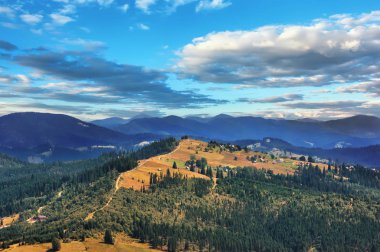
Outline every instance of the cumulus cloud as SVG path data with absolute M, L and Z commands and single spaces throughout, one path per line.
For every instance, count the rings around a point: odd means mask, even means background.
M 149 13 L 150 11 L 150 7 L 156 3 L 156 0 L 136 0 L 135 3 L 136 8 L 140 9 L 141 10 L 146 13 Z
M 51 18 L 53 23 L 57 25 L 64 25 L 70 22 L 74 21 L 74 19 L 68 16 L 56 13 L 52 13 L 54 14 L 50 14 L 50 18 Z
M 71 4 L 67 4 L 69 5 L 65 5 L 62 7 L 63 8 L 59 10 L 59 13 L 64 15 L 71 14 L 75 13 L 76 11 L 76 6 Z
M 38 14 L 33 14 L 35 15 L 29 14 L 22 14 L 24 15 L 20 15 L 21 20 L 26 23 L 30 25 L 34 25 L 40 23 L 42 20 L 43 16 Z
M 274 96 L 266 98 L 260 99 L 241 98 L 237 100 L 238 102 L 251 103 L 280 103 L 285 102 L 298 100 L 302 100 L 304 96 L 301 94 L 286 94 L 282 96 Z
M 97 0 L 98 4 L 103 6 L 107 6 L 113 3 L 115 1 L 113 0 Z
M 198 4 L 196 8 L 197 13 L 198 12 L 204 10 L 221 9 L 225 8 L 231 5 L 231 3 L 223 0 L 201 0 Z
M 148 30 L 151 28 L 147 25 L 142 23 L 140 23 L 136 25 L 138 29 L 143 30 Z
M 189 78 L 203 82 L 228 83 L 261 87 L 317 86 L 358 81 L 366 81 L 379 76 L 378 62 L 380 58 L 379 46 L 380 42 L 380 11 L 357 16 L 341 15 L 336 15 L 326 19 L 315 20 L 309 25 L 288 25 L 266 26 L 246 31 L 235 31 L 213 32 L 203 37 L 197 38 L 182 48 L 178 53 L 179 58 L 176 67 L 180 77 Z
M 15 16 L 15 11 L 12 9 L 6 6 L 0 6 L 0 15 L 3 15 L 9 18 L 14 18 Z
M 121 5 L 119 8 L 122 12 L 126 13 L 129 9 L 129 4 L 123 4 L 125 5 Z

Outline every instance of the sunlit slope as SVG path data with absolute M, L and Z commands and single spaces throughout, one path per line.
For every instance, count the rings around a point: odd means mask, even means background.
M 82 251 L 93 252 L 149 252 L 161 251 L 159 250 L 149 248 L 149 244 L 144 243 L 140 243 L 136 240 L 129 237 L 125 235 L 116 235 L 116 243 L 113 245 L 108 245 L 104 243 L 100 237 L 96 239 L 94 238 L 90 238 L 83 241 L 73 241 L 69 243 L 65 243 L 61 242 L 61 252 L 78 252 Z M 43 243 L 41 244 L 28 245 L 22 246 L 14 245 L 10 248 L 3 251 L 10 252 L 42 252 L 51 251 L 51 243 Z
M 293 174 L 299 162 L 291 159 L 281 159 L 281 162 L 272 159 L 270 155 L 258 152 L 247 151 L 243 150 L 231 152 L 227 150 L 222 150 L 219 148 L 207 148 L 209 143 L 192 139 L 185 139 L 180 141 L 178 146 L 175 150 L 168 154 L 162 155 L 139 161 L 139 165 L 136 169 L 123 173 L 119 182 L 119 187 L 132 188 L 136 190 L 141 190 L 143 186 L 146 188 L 149 186 L 150 174 L 156 173 L 159 176 L 162 172 L 164 176 L 168 168 L 171 173 L 179 173 L 190 178 L 195 177 L 208 179 L 208 177 L 197 172 L 191 172 L 185 165 L 186 161 L 190 160 L 190 156 L 194 155 L 196 159 L 206 158 L 209 166 L 213 168 L 222 167 L 253 167 L 259 169 L 270 169 L 276 174 Z M 262 161 L 254 163 L 246 158 L 254 155 L 262 157 Z M 174 161 L 177 165 L 177 169 L 172 168 Z M 325 166 L 324 164 L 318 164 L 321 168 Z

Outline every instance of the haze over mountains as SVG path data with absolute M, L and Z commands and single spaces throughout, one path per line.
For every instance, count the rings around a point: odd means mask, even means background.
M 68 116 L 60 114 L 37 113 L 29 112 L 27 113 L 16 113 L 7 115 L 0 117 L 0 152 L 6 153 L 21 158 L 39 162 L 43 160 L 51 161 L 54 160 L 61 160 L 80 159 L 94 157 L 105 151 L 109 151 L 120 147 L 127 148 L 142 141 L 157 139 L 157 137 L 147 134 L 140 134 L 132 136 L 128 136 L 122 133 Z
M 245 117 L 234 117 L 222 114 L 214 117 L 206 118 L 195 117 L 187 118 L 183 118 L 175 116 L 171 116 L 160 118 L 139 118 L 118 126 L 113 126 L 113 129 L 127 134 L 150 133 L 179 136 L 184 135 L 229 141 L 245 139 L 261 139 L 265 137 L 272 137 L 282 139 L 294 145 L 306 147 L 334 148 L 347 147 L 361 147 L 380 143 L 380 119 L 376 117 L 360 115 L 348 118 L 328 121 L 299 120 L 267 119 L 259 117 L 243 116 Z
M 105 151 L 111 151 L 117 149 L 129 149 L 141 143 L 159 139 L 169 136 L 179 137 L 185 135 L 189 135 L 200 139 L 234 142 L 244 145 L 260 142 L 264 138 L 269 137 L 282 140 L 284 144 L 271 146 L 312 155 L 319 155 L 326 158 L 339 158 L 354 162 L 359 160 L 366 165 L 373 166 L 380 165 L 380 161 L 371 156 L 380 156 L 380 150 L 378 146 L 380 142 L 380 119 L 376 117 L 360 115 L 343 119 L 326 121 L 269 119 L 257 117 L 234 117 L 222 114 L 214 117 L 204 118 L 198 117 L 182 118 L 177 116 L 157 117 L 150 117 L 143 115 L 127 120 L 120 118 L 110 118 L 89 123 L 66 115 L 58 114 L 32 113 L 15 113 L 0 117 L 0 151 L 33 162 L 79 159 L 94 157 Z M 358 157 L 353 153 L 364 153 L 368 154 Z

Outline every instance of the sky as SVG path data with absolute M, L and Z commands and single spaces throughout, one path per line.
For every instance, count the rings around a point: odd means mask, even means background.
M 0 115 L 16 112 L 30 111 L 68 114 L 86 120 L 113 117 L 129 118 L 142 113 L 152 116 L 212 116 L 222 113 L 238 116 L 252 115 L 273 118 L 304 118 L 327 119 L 340 118 L 360 114 L 380 116 L 380 9 L 377 1 L 367 0 L 126 0 L 0 0 Z

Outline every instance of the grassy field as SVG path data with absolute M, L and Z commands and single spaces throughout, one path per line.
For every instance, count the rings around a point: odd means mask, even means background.
M 197 159 L 206 158 L 210 166 L 214 168 L 219 166 L 224 167 L 228 166 L 232 168 L 237 167 L 250 167 L 270 169 L 276 174 L 293 174 L 297 167 L 298 161 L 287 159 L 283 159 L 281 163 L 276 162 L 267 154 L 252 151 L 246 152 L 244 150 L 232 152 L 226 151 L 221 151 L 217 148 L 215 148 L 206 152 L 205 149 L 208 144 L 202 141 L 190 139 L 180 140 L 179 146 L 171 153 L 150 158 L 146 160 L 139 161 L 139 165 L 136 169 L 123 173 L 119 182 L 119 187 L 130 188 L 135 190 L 139 190 L 143 187 L 149 187 L 149 182 L 150 174 L 156 173 L 158 176 L 161 172 L 165 174 L 166 170 L 169 169 L 171 173 L 178 172 L 190 178 L 194 177 L 207 179 L 209 178 L 196 172 L 192 172 L 186 169 L 185 162 L 189 160 L 191 155 L 194 155 Z M 252 163 L 251 161 L 247 160 L 247 156 L 253 156 L 258 155 L 262 156 L 265 162 Z M 172 169 L 173 162 L 176 162 L 178 169 Z M 322 168 L 326 166 L 325 164 L 317 164 Z
M 119 182 L 119 187 L 130 188 L 135 190 L 139 190 L 143 187 L 149 187 L 149 182 L 150 174 L 157 173 L 155 174 L 160 175 L 161 171 L 164 175 L 166 172 L 168 168 L 171 173 L 179 173 L 190 178 L 203 178 L 208 179 L 208 177 L 204 175 L 194 172 L 189 171 L 185 167 L 185 162 L 190 159 L 190 155 L 186 155 L 185 151 L 188 143 L 195 142 L 195 140 L 183 140 L 176 149 L 172 152 L 168 154 L 156 156 L 148 159 L 139 161 L 139 165 L 136 169 L 123 173 Z M 177 164 L 177 169 L 173 169 L 172 167 L 174 160 Z
M 7 217 L 2 218 L 3 222 L 3 223 L 2 227 L 0 224 L 0 228 L 10 226 L 12 223 L 17 221 L 18 219 L 19 221 L 19 216 L 20 218 L 19 214 L 17 214 Z
M 100 238 L 97 239 L 91 238 L 86 239 L 84 242 L 74 241 L 67 243 L 61 243 L 61 252 L 79 252 L 83 251 L 92 252 L 100 252 L 98 251 L 107 252 L 154 252 L 160 250 L 150 249 L 148 244 L 140 243 L 134 239 L 124 235 L 117 235 L 115 244 L 113 245 L 104 244 Z M 51 250 L 51 243 L 45 243 L 41 244 L 38 244 L 22 246 L 15 245 L 8 249 L 4 250 L 6 252 L 45 252 Z

